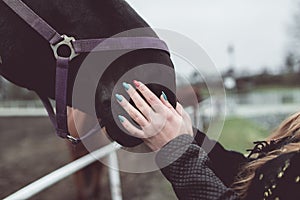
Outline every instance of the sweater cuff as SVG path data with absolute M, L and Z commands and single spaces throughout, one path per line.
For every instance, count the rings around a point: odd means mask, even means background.
M 183 134 L 185 135 L 181 135 L 172 140 L 163 147 L 157 154 L 155 159 L 158 166 L 161 169 L 169 165 L 179 159 L 188 149 L 191 143 L 192 144 L 194 140 L 194 138 L 193 137 L 187 134 Z

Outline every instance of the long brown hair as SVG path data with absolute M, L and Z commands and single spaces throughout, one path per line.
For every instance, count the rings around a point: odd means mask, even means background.
M 255 175 L 255 171 L 267 162 L 277 157 L 282 154 L 300 150 L 300 142 L 294 142 L 285 145 L 279 149 L 277 149 L 267 153 L 266 155 L 261 158 L 257 159 L 246 164 L 242 167 L 237 177 L 235 182 L 233 184 L 233 188 L 238 194 L 242 199 L 247 195 L 247 191 Z M 269 143 L 273 140 L 278 140 L 287 137 L 293 137 L 299 141 L 300 139 L 300 112 L 297 112 L 286 119 L 280 124 L 278 128 L 274 130 L 272 134 L 265 141 Z

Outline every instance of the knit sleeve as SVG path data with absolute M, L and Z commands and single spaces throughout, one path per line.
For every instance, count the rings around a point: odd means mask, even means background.
M 207 137 L 206 134 L 196 129 L 193 130 L 196 134 L 194 140 L 195 140 L 195 144 L 202 147 L 203 149 L 208 155 L 210 162 L 210 167 L 214 172 L 222 181 L 227 187 L 231 186 L 233 183 L 238 173 L 240 168 L 248 161 L 244 155 L 238 152 L 227 150 L 218 142 Z M 205 145 L 204 143 L 205 140 Z
M 222 182 L 208 166 L 209 160 L 208 156 L 202 148 L 195 144 L 192 144 L 193 138 L 188 135 L 181 135 L 170 142 L 162 149 L 158 153 L 156 157 L 156 161 L 165 177 L 170 181 L 177 196 L 180 200 L 184 199 L 185 200 L 199 199 L 204 200 L 237 200 L 237 198 L 232 190 L 226 187 Z

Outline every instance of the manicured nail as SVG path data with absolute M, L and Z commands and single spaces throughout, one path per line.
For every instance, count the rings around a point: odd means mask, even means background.
M 125 117 L 124 117 L 120 115 L 118 115 L 118 117 L 121 123 L 123 123 L 125 121 Z
M 125 82 L 123 82 L 123 87 L 127 90 L 129 90 L 130 86 L 131 85 Z
M 168 101 L 168 99 L 165 93 L 162 91 L 162 95 L 165 101 Z
M 121 102 L 122 102 L 123 98 L 123 96 L 118 94 L 115 95 L 118 101 Z
M 141 84 L 139 81 L 135 80 L 133 82 L 136 87 L 138 88 Z

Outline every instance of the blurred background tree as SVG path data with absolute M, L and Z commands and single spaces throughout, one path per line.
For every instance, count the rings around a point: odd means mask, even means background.
M 294 71 L 292 72 L 300 73 L 300 1 L 298 0 L 296 4 L 295 11 L 293 17 L 292 22 L 289 28 L 289 31 L 291 36 L 288 49 L 289 48 L 290 50 L 286 56 L 286 68 L 289 73 L 292 69 Z

